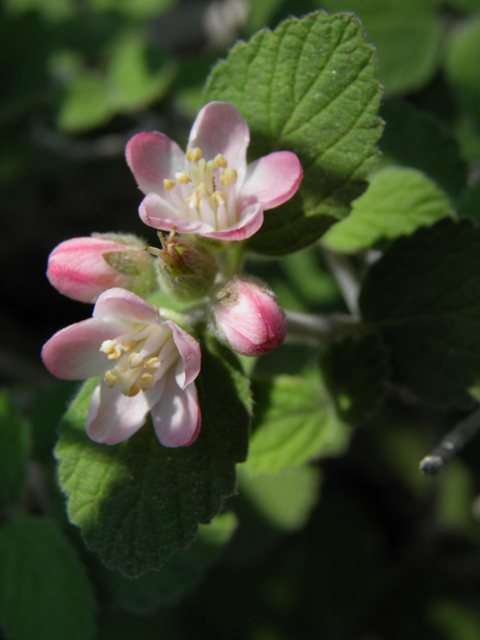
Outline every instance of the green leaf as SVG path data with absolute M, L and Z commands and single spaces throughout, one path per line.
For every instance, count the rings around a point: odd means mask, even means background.
M 467 408 L 472 402 L 467 391 L 480 376 L 480 232 L 468 219 L 457 223 L 445 218 L 429 228 L 418 229 L 413 235 L 395 241 L 381 259 L 372 266 L 366 278 L 360 297 L 360 309 L 368 327 L 380 330 L 391 352 L 394 379 L 419 397 L 440 406 L 460 405 Z
M 252 477 L 248 471 L 248 466 L 242 465 L 239 469 L 239 493 L 248 499 L 262 518 L 277 529 L 288 532 L 294 532 L 302 529 L 306 524 L 312 510 L 318 501 L 320 481 L 320 472 L 318 468 L 306 466 L 288 469 L 277 475 L 263 475 Z
M 391 100 L 382 105 L 380 113 L 386 124 L 380 143 L 382 154 L 381 163 L 396 162 L 422 171 L 432 179 L 452 197 L 456 197 L 465 186 L 467 178 L 467 165 L 460 155 L 460 150 L 456 138 L 443 123 L 429 112 L 418 109 L 409 103 L 398 100 Z
M 422 87 L 431 79 L 437 69 L 440 58 L 442 27 L 440 19 L 436 16 L 434 4 L 429 2 L 412 0 L 317 0 L 317 5 L 329 11 L 351 11 L 358 15 L 365 29 L 368 41 L 374 44 L 378 53 L 380 81 L 385 85 L 386 95 L 405 93 Z
M 275 378 L 255 382 L 253 386 L 255 402 L 255 418 L 248 459 L 245 467 L 252 476 L 264 473 L 273 475 L 291 467 L 301 466 L 307 461 L 325 455 L 331 455 L 343 450 L 348 442 L 349 430 L 337 417 L 333 403 L 325 389 L 319 382 L 297 377 L 283 375 Z
M 23 419 L 18 410 L 8 399 L 5 393 L 0 393 L 0 513 L 9 507 L 14 505 L 21 499 L 24 490 L 27 472 L 27 460 L 30 442 L 30 428 L 28 423 Z
M 54 524 L 47 520 L 25 516 L 3 526 L 0 530 L 0 617 L 9 640 L 90 640 L 94 635 L 95 602 L 92 588 L 73 549 Z
M 323 244 L 335 251 L 349 253 L 369 248 L 382 239 L 391 239 L 411 233 L 420 226 L 432 224 L 444 217 L 452 215 L 449 199 L 435 184 L 420 172 L 412 169 L 389 167 L 374 174 L 371 178 L 369 188 L 366 193 L 354 202 L 351 215 L 331 228 L 322 239 Z
M 112 116 L 112 111 L 107 99 L 103 76 L 97 71 L 83 71 L 66 86 L 66 94 L 59 111 L 57 118 L 58 127 L 67 132 L 80 132 L 106 124 Z
M 386 385 L 389 375 L 389 353 L 379 336 L 373 333 L 357 338 L 348 338 L 342 341 L 331 344 L 324 352 L 321 357 L 321 365 L 326 385 L 334 399 L 337 411 L 342 420 L 355 424 L 363 422 L 377 410 L 386 392 Z
M 140 615 L 149 615 L 156 611 L 161 605 L 171 605 L 176 603 L 199 583 L 205 571 L 217 561 L 224 547 L 230 540 L 237 526 L 237 519 L 233 513 L 225 513 L 215 517 L 209 525 L 200 525 L 197 538 L 186 551 L 178 551 L 173 554 L 169 562 L 160 571 L 151 571 L 136 579 L 129 578 L 117 571 L 104 570 L 101 577 L 115 603 L 125 610 Z
M 175 550 L 187 548 L 196 535 L 198 524 L 210 522 L 222 506 L 224 498 L 235 493 L 235 464 L 246 458 L 251 407 L 249 385 L 232 353 L 211 338 L 202 347 L 202 370 L 196 381 L 202 415 L 202 427 L 197 441 L 188 447 L 169 449 L 161 446 L 155 434 L 150 419 L 129 441 L 113 446 L 95 444 L 85 434 L 85 424 L 95 380 L 87 382 L 66 414 L 61 425 L 61 437 L 56 449 L 56 455 L 60 461 L 59 476 L 62 487 L 68 496 L 68 512 L 72 522 L 80 526 L 87 546 L 99 553 L 104 563 L 134 577 L 162 566 Z
M 457 207 L 458 217 L 473 218 L 478 223 L 480 223 L 480 181 L 478 181 L 469 189 L 464 192 L 458 202 Z
M 322 12 L 317 12 L 300 19 L 287 19 L 274 32 L 263 30 L 246 43 L 240 43 L 231 51 L 226 61 L 220 62 L 213 71 L 205 90 L 205 101 L 224 100 L 234 104 L 246 119 L 251 130 L 250 160 L 278 150 L 290 150 L 298 155 L 304 170 L 304 177 L 298 194 L 279 208 L 265 212 L 265 223 L 248 245 L 255 251 L 270 255 L 280 255 L 298 250 L 319 238 L 332 223 L 348 214 L 351 201 L 360 195 L 366 187 L 365 178 L 377 160 L 376 143 L 381 133 L 382 123 L 377 114 L 381 90 L 375 78 L 376 66 L 374 49 L 366 44 L 361 26 L 355 16 L 344 14 L 329 16 Z

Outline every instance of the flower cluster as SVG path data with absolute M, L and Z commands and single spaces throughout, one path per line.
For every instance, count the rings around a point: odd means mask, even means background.
M 269 289 L 226 268 L 230 243 L 244 240 L 258 231 L 262 224 L 264 210 L 278 206 L 294 195 L 302 178 L 302 168 L 296 155 L 287 151 L 274 152 L 247 165 L 246 154 L 250 139 L 248 125 L 236 108 L 225 102 L 211 102 L 200 111 L 191 130 L 186 153 L 164 134 L 156 132 L 139 133 L 130 140 L 126 149 L 127 162 L 145 196 L 139 207 L 140 217 L 147 225 L 170 233 L 167 240 L 159 233 L 162 249 L 147 246 L 135 237 L 113 234 L 76 238 L 62 243 L 50 254 L 47 275 L 52 285 L 65 295 L 84 302 L 95 303 L 93 317 L 59 331 L 43 346 L 42 357 L 47 368 L 56 376 L 66 379 L 84 379 L 101 376 L 91 399 L 86 428 L 91 440 L 112 445 L 125 441 L 144 424 L 149 412 L 159 441 L 166 447 L 186 446 L 194 442 L 200 430 L 201 416 L 195 381 L 200 371 L 200 346 L 186 322 L 174 323 L 144 299 L 158 284 L 169 297 L 196 304 L 196 317 L 239 353 L 248 356 L 260 355 L 281 344 L 286 334 L 285 318 Z M 217 258 L 201 238 L 216 240 Z

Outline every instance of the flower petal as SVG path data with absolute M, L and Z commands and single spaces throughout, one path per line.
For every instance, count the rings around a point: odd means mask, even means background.
M 117 322 L 159 324 L 159 318 L 153 307 L 140 297 L 128 291 L 118 288 L 112 288 L 100 295 L 94 308 L 93 315 L 94 318 L 101 318 L 108 321 L 117 319 Z M 116 334 L 109 336 L 112 338 Z
M 50 372 L 59 378 L 73 380 L 81 380 L 101 374 L 107 369 L 110 362 L 106 357 L 104 353 L 100 352 L 100 347 L 103 341 L 119 335 L 125 328 L 124 323 L 114 320 L 108 321 L 98 318 L 91 318 L 65 328 L 55 334 L 44 346 L 42 350 L 42 358 L 45 365 Z
M 262 201 L 264 210 L 276 207 L 291 198 L 297 191 L 303 176 L 303 170 L 297 155 L 288 151 L 278 151 L 263 157 L 248 165 L 247 172 L 240 196 L 240 208 Z
M 180 354 L 181 358 L 176 368 L 175 376 L 178 386 L 184 389 L 194 381 L 199 374 L 201 363 L 201 353 L 199 343 L 189 334 L 172 321 L 165 321 L 165 324 L 169 326 L 172 331 L 175 344 Z
M 218 153 L 223 154 L 227 159 L 229 167 L 236 169 L 239 174 L 239 184 L 243 178 L 246 165 L 246 151 L 250 141 L 250 136 L 248 124 L 237 109 L 229 103 L 215 101 L 207 104 L 199 112 L 191 130 L 188 148 L 200 147 L 205 160 L 213 160 Z
M 163 179 L 173 179 L 175 173 L 183 171 L 185 162 L 185 154 L 178 145 L 164 134 L 157 132 L 144 132 L 136 135 L 128 142 L 126 149 L 126 159 L 129 166 L 134 175 L 139 187 L 145 194 L 150 192 L 165 193 Z
M 125 441 L 143 426 L 146 420 L 146 416 L 151 407 L 149 400 L 145 394 L 141 392 L 133 397 L 124 396 L 117 385 L 110 389 L 102 379 L 95 389 L 91 401 L 86 426 L 88 436 L 96 442 L 113 445 Z M 156 391 L 161 394 L 161 387 Z
M 209 237 L 221 240 L 234 241 L 239 241 L 250 237 L 258 231 L 262 225 L 264 220 L 262 203 L 257 203 L 246 207 L 242 212 L 241 219 L 236 224 L 223 231 L 216 231 L 209 233 L 201 233 L 205 237 Z
M 154 193 L 150 193 L 145 197 L 140 206 L 139 210 L 139 214 L 143 222 L 149 226 L 159 230 L 170 231 L 174 225 L 179 233 L 199 233 L 203 235 L 213 231 L 213 227 L 206 223 L 186 217 L 180 217 L 175 210 L 166 200 Z
M 194 442 L 198 435 L 201 423 L 201 415 L 195 383 L 191 383 L 184 390 L 179 388 L 173 375 L 169 375 L 161 401 L 156 404 L 152 410 L 152 419 L 157 436 L 164 447 L 171 447 L 188 446 Z

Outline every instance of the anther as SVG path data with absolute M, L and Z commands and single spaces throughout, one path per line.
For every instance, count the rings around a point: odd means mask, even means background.
M 224 205 L 226 204 L 227 200 L 226 196 L 220 191 L 216 191 L 212 194 L 212 198 L 215 204 L 218 206 L 223 204 Z
M 143 357 L 137 352 L 135 352 L 130 355 L 129 360 L 129 364 L 130 368 L 137 368 L 143 365 Z
M 116 347 L 113 351 L 113 352 L 108 355 L 108 359 L 111 360 L 116 360 L 120 358 L 122 354 L 122 352 L 120 348 Z
M 116 346 L 116 344 L 114 340 L 106 340 L 104 341 L 103 341 L 101 346 L 99 350 L 107 355 L 110 355 L 115 350 Z
M 183 172 L 177 175 L 177 179 L 180 184 L 185 184 L 191 181 L 191 179 L 190 177 L 185 170 Z
M 131 387 L 123 394 L 129 397 L 133 397 L 137 395 L 141 390 L 138 384 L 135 383 L 131 385 Z
M 197 191 L 195 191 L 191 196 L 186 199 L 186 201 L 187 205 L 191 208 L 195 208 L 199 206 L 199 197 Z
M 151 374 L 145 373 L 140 378 L 138 382 L 139 385 L 142 390 L 146 390 L 150 389 L 153 383 L 154 379 L 154 378 Z
M 171 190 L 175 185 L 177 183 L 173 180 L 169 179 L 164 179 L 163 181 L 164 187 L 167 192 Z
M 219 154 L 214 158 L 215 166 L 218 168 L 227 168 L 227 160 L 225 156 L 221 154 Z
M 197 147 L 198 148 L 189 149 L 186 154 L 186 159 L 192 162 L 197 162 L 202 157 L 202 153 L 201 149 Z
M 136 341 L 132 339 L 127 343 L 122 343 L 122 349 L 126 352 L 132 351 L 136 346 Z
M 206 183 L 202 182 L 198 187 L 196 191 L 200 199 L 209 197 L 212 195 L 207 186 Z
M 153 371 L 157 370 L 160 367 L 161 363 L 158 357 L 154 356 L 146 361 L 144 365 L 147 370 Z
M 116 383 L 118 379 L 118 377 L 111 371 L 113 370 L 107 370 L 105 374 L 104 379 L 106 383 L 109 388 L 113 388 Z
M 237 181 L 237 179 L 238 175 L 236 170 L 234 169 L 226 169 L 222 175 L 220 176 L 220 180 L 223 185 L 227 187 L 234 186 Z

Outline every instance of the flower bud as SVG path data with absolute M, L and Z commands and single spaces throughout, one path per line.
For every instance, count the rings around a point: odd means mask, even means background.
M 144 251 L 144 244 L 134 236 L 112 234 L 106 235 L 92 234 L 92 237 L 74 238 L 61 243 L 51 253 L 48 260 L 47 276 L 51 284 L 61 293 L 76 300 L 93 304 L 100 294 L 106 290 L 115 287 L 120 287 L 141 295 L 146 293 L 154 286 L 153 268 L 151 259 Z
M 261 355 L 282 344 L 286 336 L 287 328 L 285 317 L 282 311 L 275 301 L 272 292 L 253 281 L 234 278 L 222 289 L 218 292 L 217 297 L 219 301 L 213 308 L 217 326 L 222 336 L 236 352 L 248 356 L 254 356 Z
M 218 268 L 216 261 L 205 247 L 176 238 L 174 228 L 166 241 L 162 234 L 158 233 L 162 246 L 162 250 L 150 246 L 147 250 L 160 259 L 156 263 L 157 279 L 162 290 L 169 296 L 181 302 L 190 302 L 202 298 L 210 289 L 213 285 Z

